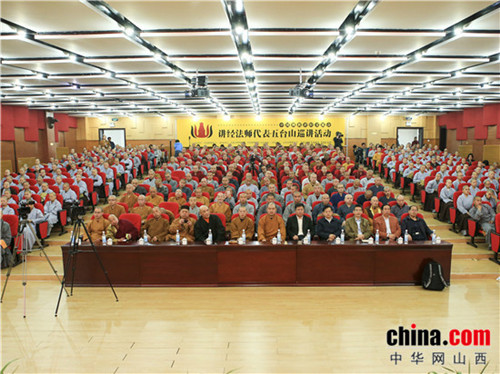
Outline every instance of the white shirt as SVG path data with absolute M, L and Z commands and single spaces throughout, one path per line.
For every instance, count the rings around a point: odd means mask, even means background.
M 304 235 L 303 230 L 303 217 L 301 218 L 300 219 L 297 215 L 298 227 L 298 234 L 297 234 L 298 236 L 303 235 Z
M 359 219 L 355 219 L 356 222 L 358 227 L 358 235 L 362 235 L 363 234 L 361 228 L 361 219 L 357 220 Z
M 393 234 L 392 233 L 390 227 L 389 218 L 384 218 L 385 223 L 386 227 L 387 235 Z

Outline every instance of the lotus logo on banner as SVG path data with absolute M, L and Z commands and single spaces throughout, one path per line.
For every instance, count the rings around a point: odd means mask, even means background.
M 191 133 L 192 137 L 197 138 L 210 138 L 213 134 L 212 126 L 210 125 L 206 125 L 206 129 L 203 122 L 200 122 L 199 125 L 194 124 L 191 128 Z

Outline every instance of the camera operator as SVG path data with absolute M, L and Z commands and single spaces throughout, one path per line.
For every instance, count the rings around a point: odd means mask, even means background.
M 342 140 L 343 134 L 340 132 L 336 132 L 336 135 L 333 140 L 334 140 L 334 144 L 335 148 L 340 148 L 341 152 L 343 149 L 343 138 Z
M 19 212 L 21 219 L 26 219 L 32 221 L 26 225 L 22 233 L 24 236 L 24 240 L 23 245 L 26 250 L 31 250 L 36 241 L 36 225 L 45 221 L 44 215 L 42 213 L 39 209 L 35 208 L 35 200 L 29 200 L 25 202 L 27 203 L 22 203 Z M 23 211 L 24 208 L 27 211 Z

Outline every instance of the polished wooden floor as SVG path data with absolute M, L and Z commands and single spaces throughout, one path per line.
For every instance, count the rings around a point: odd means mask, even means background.
M 432 352 L 441 351 L 445 353 L 446 367 L 467 372 L 467 366 L 453 362 L 459 353 L 471 362 L 472 373 L 479 373 L 483 365 L 475 365 L 475 353 L 486 352 L 489 363 L 485 373 L 499 373 L 499 267 L 487 259 L 490 254 L 483 243 L 476 249 L 466 244 L 466 239 L 449 231 L 449 226 L 436 221 L 427 212 L 426 219 L 442 238 L 454 243 L 452 262 L 452 286 L 443 292 L 424 291 L 421 287 L 316 287 L 162 288 L 120 288 L 116 290 L 120 300 L 116 302 L 109 288 L 76 288 L 72 297 L 63 297 L 58 317 L 53 316 L 60 287 L 47 262 L 38 252 L 28 257 L 27 318 L 23 319 L 23 291 L 20 266 L 14 268 L 2 306 L 2 363 L 17 359 L 6 372 L 27 373 L 226 373 L 233 370 L 237 373 L 409 373 L 446 372 L 441 365 L 432 365 Z M 440 329 L 443 333 L 453 329 L 490 329 L 492 346 L 488 347 L 396 347 L 389 347 L 386 342 L 386 331 L 401 326 L 409 329 L 412 322 L 422 329 Z M 68 240 L 68 236 L 55 235 L 46 250 L 58 270 L 62 274 L 60 245 Z M 424 362 L 416 364 L 410 356 L 415 352 L 423 353 Z M 389 356 L 396 353 L 402 357 L 396 366 Z

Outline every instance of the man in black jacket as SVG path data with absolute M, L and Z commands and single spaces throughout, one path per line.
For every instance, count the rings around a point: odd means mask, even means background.
M 287 240 L 302 240 L 306 236 L 308 231 L 310 231 L 311 239 L 313 238 L 314 234 L 314 226 L 310 217 L 304 215 L 305 211 L 304 204 L 300 203 L 295 205 L 295 215 L 288 218 L 286 225 Z
M 406 218 L 402 220 L 401 229 L 402 235 L 404 235 L 406 230 L 408 230 L 409 237 L 408 238 L 409 241 L 419 241 L 428 240 L 429 235 L 432 235 L 432 231 L 427 225 L 425 221 L 417 216 L 418 210 L 417 206 L 414 205 L 409 208 L 409 214 Z
M 323 212 L 324 217 L 319 220 L 317 224 L 317 234 L 320 240 L 332 241 L 341 234 L 341 226 L 342 228 L 341 220 L 333 217 L 333 209 L 329 206 L 325 206 Z
M 213 231 L 212 232 L 212 237 L 213 242 L 221 242 L 225 241 L 225 229 L 220 218 L 216 214 L 211 215 L 209 209 L 206 205 L 202 205 L 199 210 L 200 212 L 200 216 L 194 226 L 195 241 L 200 242 L 204 242 L 208 238 L 209 230 Z

